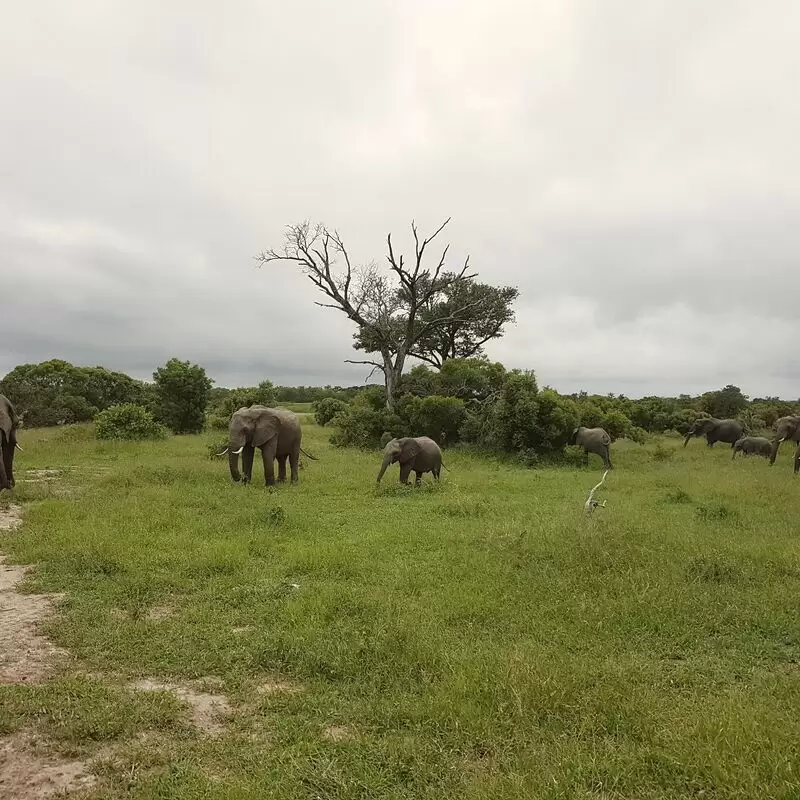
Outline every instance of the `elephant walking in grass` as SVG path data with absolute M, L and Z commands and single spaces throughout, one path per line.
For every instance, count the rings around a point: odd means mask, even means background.
M 301 449 L 302 429 L 297 415 L 286 409 L 255 405 L 242 408 L 233 413 L 229 425 L 229 444 L 219 455 L 228 453 L 231 477 L 236 482 L 251 483 L 255 447 L 259 448 L 262 453 L 266 486 L 275 485 L 274 460 L 278 459 L 279 469 L 278 480 L 283 483 L 286 479 L 286 462 L 288 457 L 292 484 L 299 481 L 298 470 L 300 452 L 313 460 L 318 460 Z M 243 475 L 239 474 L 238 463 L 241 452 Z
M 396 462 L 400 462 L 400 482 L 407 485 L 410 472 L 415 471 L 415 485 L 420 485 L 422 473 L 431 472 L 436 480 L 439 480 L 442 458 L 440 447 L 436 442 L 428 437 L 412 437 L 396 438 L 387 443 L 384 449 L 382 465 L 376 483 L 380 483 L 385 472 L 389 465 Z
M 684 440 L 685 448 L 690 438 L 705 435 L 708 447 L 712 447 L 717 441 L 729 444 L 733 447 L 737 441 L 745 435 L 745 427 L 738 419 L 720 419 L 709 417 L 697 419 L 686 434 Z
M 758 455 L 767 458 L 771 456 L 772 444 L 769 439 L 762 437 L 747 436 L 739 439 L 734 443 L 733 450 L 732 459 L 736 458 L 736 453 L 741 452 L 745 455 Z
M 13 473 L 13 465 L 15 449 L 23 450 L 17 442 L 16 434 L 20 424 L 20 419 L 15 410 L 13 405 L 7 397 L 0 395 L 0 489 L 11 489 L 16 485 Z
M 588 428 L 581 426 L 574 429 L 568 443 L 583 448 L 587 464 L 589 453 L 594 453 L 602 458 L 606 469 L 613 469 L 613 465 L 610 457 L 610 451 L 611 437 L 605 430 L 599 427 L 593 428 Z
M 770 465 L 774 464 L 781 443 L 787 440 L 797 444 L 793 458 L 793 471 L 796 475 L 800 470 L 800 416 L 786 416 L 777 420 L 775 424 L 775 433 L 772 443 L 770 457 Z

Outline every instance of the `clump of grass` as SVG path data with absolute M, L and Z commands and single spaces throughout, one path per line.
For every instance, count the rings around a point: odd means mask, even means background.
M 697 518 L 705 522 L 725 521 L 736 516 L 736 511 L 724 503 L 720 502 L 699 505 L 695 510 L 695 514 Z
M 651 453 L 653 460 L 660 462 L 665 462 L 670 461 L 674 458 L 675 454 L 674 448 L 666 448 L 659 440 L 655 445 Z
M 683 488 L 677 487 L 667 492 L 665 498 L 667 502 L 677 504 L 688 504 L 692 502 L 691 496 Z
M 693 558 L 689 563 L 687 570 L 687 575 L 691 581 L 698 581 L 714 583 L 732 583 L 736 581 L 738 576 L 738 570 L 732 564 L 701 556 Z
M 266 521 L 269 526 L 276 527 L 284 523 L 287 516 L 285 509 L 279 504 L 268 509 L 266 513 Z

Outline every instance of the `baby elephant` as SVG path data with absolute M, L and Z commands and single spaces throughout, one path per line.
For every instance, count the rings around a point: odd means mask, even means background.
M 396 438 L 388 442 L 384 450 L 382 465 L 377 480 L 379 484 L 389 464 L 400 462 L 400 483 L 407 484 L 412 469 L 415 473 L 415 484 L 420 485 L 422 473 L 431 472 L 438 481 L 442 464 L 441 451 L 438 444 L 428 437 L 412 437 Z
M 769 459 L 771 453 L 772 443 L 767 438 L 761 437 L 746 436 L 738 439 L 733 446 L 733 453 L 732 458 L 735 458 L 736 454 L 740 451 L 746 455 L 759 455 Z

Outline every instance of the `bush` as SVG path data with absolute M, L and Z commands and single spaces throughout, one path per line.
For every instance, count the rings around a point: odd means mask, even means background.
M 407 435 L 430 437 L 439 444 L 452 444 L 459 440 L 459 431 L 465 420 L 466 414 L 464 401 L 455 397 L 446 397 L 435 395 L 422 398 L 408 395 L 402 399 L 407 402 L 400 402 L 398 410 L 400 417 L 408 420 Z
M 387 429 L 385 411 L 380 411 L 367 407 L 349 406 L 334 417 L 332 421 L 338 429 L 331 438 L 331 443 L 339 447 L 348 446 L 366 448 L 376 448 L 380 443 L 381 437 Z
M 324 426 L 330 422 L 340 413 L 348 409 L 348 404 L 338 399 L 329 397 L 314 402 L 313 407 L 317 424 Z
M 645 430 L 636 426 L 632 426 L 626 434 L 626 438 L 638 444 L 644 444 L 647 439 L 647 434 Z
M 155 421 L 151 413 L 145 407 L 134 404 L 121 404 L 109 408 L 97 414 L 95 421 L 95 431 L 97 438 L 102 439 L 134 440 L 157 439 L 164 439 L 167 434 L 166 428 Z
M 189 361 L 183 361 L 173 358 L 153 373 L 156 386 L 156 398 L 155 403 L 157 419 L 177 434 L 184 433 L 198 433 L 203 429 L 205 422 L 205 411 L 208 404 L 212 381 L 207 377 L 204 369 L 198 365 L 191 365 Z

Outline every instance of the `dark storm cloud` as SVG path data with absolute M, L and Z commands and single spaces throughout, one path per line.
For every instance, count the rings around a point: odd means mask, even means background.
M 800 278 L 795 262 L 800 243 L 800 100 L 792 89 L 799 76 L 800 7 L 791 2 L 709 2 L 691 7 L 664 2 L 464 3 L 444 2 L 318 4 L 237 3 L 234 10 L 208 3 L 17 3 L 0 31 L 0 102 L 6 111 L 0 133 L 0 248 L 5 302 L 0 317 L 0 374 L 18 363 L 54 357 L 120 369 L 144 378 L 172 355 L 199 361 L 220 384 L 249 384 L 267 377 L 277 382 L 357 384 L 365 371 L 349 364 L 352 327 L 342 315 L 316 307 L 313 286 L 287 264 L 256 271 L 252 255 L 279 242 L 283 225 L 309 217 L 339 227 L 356 261 L 382 259 L 387 231 L 406 242 L 411 218 L 426 232 L 450 214 L 454 261 L 469 253 L 483 280 L 520 286 L 518 324 L 488 352 L 508 365 L 535 368 L 541 381 L 560 388 L 646 393 L 700 391 L 734 381 L 750 394 L 800 395 L 800 369 L 790 355 L 800 331 L 796 310 Z

